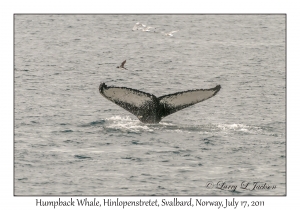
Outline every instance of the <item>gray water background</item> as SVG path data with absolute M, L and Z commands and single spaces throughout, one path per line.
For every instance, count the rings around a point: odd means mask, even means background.
M 286 195 L 286 118 L 285 15 L 14 15 L 14 195 L 210 195 Z M 184 90 L 214 87 L 219 84 L 223 87 L 218 94 L 212 98 L 164 118 L 158 125 L 142 124 L 135 116 L 102 97 L 97 90 L 101 81 L 108 85 L 121 86 L 137 89 L 160 96 Z M 250 191 L 240 188 L 242 181 L 266 183 L 277 188 Z M 156 28 L 154 32 L 131 31 L 136 21 Z M 236 190 L 218 189 L 221 183 L 238 186 Z M 115 68 L 126 58 L 128 71 Z M 173 37 L 164 36 L 161 31 L 169 32 L 179 30 Z M 214 184 L 212 188 L 206 186 L 209 182 Z

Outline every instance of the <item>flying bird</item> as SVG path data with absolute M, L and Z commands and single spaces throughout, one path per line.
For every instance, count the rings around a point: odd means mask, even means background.
M 131 113 L 137 117 L 141 122 L 146 123 L 158 123 L 165 117 L 176 112 L 185 108 L 206 100 L 212 97 L 218 93 L 221 88 L 220 84 L 210 89 L 198 89 L 179 92 L 158 97 L 152 94 L 144 92 L 134 89 L 123 87 L 108 86 L 104 83 L 100 83 L 99 90 L 100 94 L 107 99 L 123 108 Z
M 145 27 L 147 28 L 143 28 L 142 31 L 146 31 L 147 32 L 151 30 L 149 29 L 154 27 Z
M 126 62 L 126 60 L 124 60 L 121 64 L 121 65 L 116 67 L 116 68 L 120 68 L 122 69 L 129 70 L 124 67 L 124 66 Z
M 138 29 L 140 25 L 141 27 L 142 23 L 141 25 L 139 22 L 137 22 L 132 29 L 133 31 Z
M 177 31 L 172 31 L 168 33 L 162 32 L 160 32 L 166 36 L 173 36 L 173 33 L 179 32 Z
M 143 24 L 142 24 L 138 22 L 137 22 L 132 29 L 132 31 L 137 30 L 142 30 L 147 26 Z

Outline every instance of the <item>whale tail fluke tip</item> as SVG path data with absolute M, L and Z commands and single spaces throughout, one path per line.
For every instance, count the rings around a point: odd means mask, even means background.
M 103 88 L 107 87 L 103 81 L 103 83 L 101 82 L 99 86 L 99 88 L 100 94 L 101 92 L 103 89 Z

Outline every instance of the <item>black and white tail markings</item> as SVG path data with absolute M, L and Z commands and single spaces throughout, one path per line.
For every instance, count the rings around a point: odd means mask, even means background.
M 101 83 L 99 87 L 99 91 L 102 96 L 123 108 L 131 113 L 137 117 L 141 122 L 146 123 L 158 123 L 165 117 L 178 111 L 195 104 L 206 100 L 212 97 L 218 93 L 221 88 L 220 84 L 210 89 L 201 89 L 191 90 L 165 95 L 160 97 L 156 97 L 155 95 L 137 90 L 125 87 L 120 87 L 108 86 L 104 84 L 106 83 Z

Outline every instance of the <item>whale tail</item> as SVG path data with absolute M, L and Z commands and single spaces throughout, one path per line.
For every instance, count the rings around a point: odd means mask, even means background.
M 141 121 L 144 122 L 151 121 L 155 122 L 159 120 L 155 118 L 157 116 L 154 112 L 158 102 L 157 98 L 153 95 L 148 93 L 133 89 L 125 87 L 120 87 L 108 86 L 104 84 L 106 83 L 101 83 L 99 87 L 99 91 L 102 96 L 116 104 L 134 115 Z
M 176 112 L 185 108 L 193 105 L 206 100 L 212 97 L 218 93 L 222 86 L 218 85 L 216 87 L 209 89 L 199 89 L 191 90 L 165 95 L 158 98 L 159 102 L 164 108 L 164 112 L 162 113 L 162 117 L 165 117 Z
M 123 108 L 131 113 L 137 117 L 141 122 L 148 123 L 158 123 L 162 118 L 174 113 L 185 108 L 208 99 L 212 97 L 218 93 L 221 88 L 219 84 L 215 88 L 207 89 L 201 89 L 191 90 L 165 95 L 157 98 L 155 95 L 137 90 L 125 87 L 120 87 L 108 86 L 104 84 L 106 83 L 101 83 L 99 87 L 99 91 L 102 96 Z

